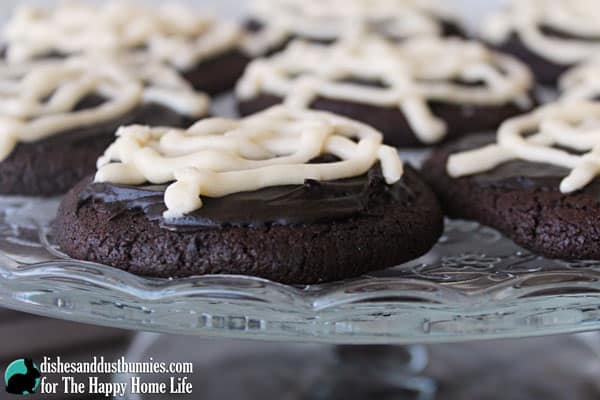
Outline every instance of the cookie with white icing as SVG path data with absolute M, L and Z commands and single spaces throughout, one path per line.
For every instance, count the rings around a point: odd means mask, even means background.
M 299 39 L 323 43 L 331 43 L 359 31 L 368 31 L 379 34 L 393 40 L 402 40 L 418 36 L 464 36 L 464 31 L 456 16 L 444 1 L 435 0 L 257 0 L 251 0 L 249 10 L 249 20 L 247 24 L 249 35 L 246 40 L 245 46 L 250 53 L 256 56 L 271 54 L 284 48 L 290 40 Z
M 434 152 L 422 169 L 438 193 L 443 206 L 451 216 L 475 220 L 498 229 L 527 249 L 549 257 L 567 259 L 587 259 L 600 260 L 600 129 L 600 102 L 570 99 L 542 107 L 532 113 L 507 121 L 499 130 L 497 136 L 489 135 L 467 137 Z
M 219 21 L 211 16 L 184 5 L 165 2 L 161 5 L 153 6 L 131 0 L 119 1 L 113 0 L 97 5 L 75 1 L 64 1 L 50 9 L 28 6 L 19 7 L 4 30 L 5 59 L 10 62 L 22 62 L 49 57 L 77 55 L 84 53 L 123 53 L 146 57 L 149 62 L 165 62 L 178 70 L 199 90 L 214 94 L 230 89 L 242 72 L 248 60 L 241 50 L 243 36 L 241 30 L 236 24 Z
M 85 180 L 66 196 L 59 211 L 55 228 L 57 240 L 62 250 L 74 258 L 103 263 L 141 275 L 160 277 L 178 277 L 206 274 L 241 274 L 257 276 L 285 283 L 302 284 L 338 280 L 397 265 L 426 253 L 441 235 L 443 222 L 441 211 L 433 193 L 412 168 L 404 166 L 395 149 L 382 144 L 382 135 L 366 125 L 328 113 L 293 109 L 279 106 L 242 120 L 206 119 L 185 130 L 133 126 L 121 128 L 117 139 L 99 161 L 96 177 Z
M 561 94 L 561 98 L 567 100 L 580 100 L 584 99 L 593 100 L 600 100 L 600 55 L 599 55 L 569 70 L 559 78 L 559 87 Z
M 192 122 L 207 115 L 210 101 L 207 96 L 196 91 L 171 68 L 162 64 L 114 63 L 112 57 L 74 57 L 21 63 L 0 63 L 0 194 L 49 196 L 63 193 L 94 170 L 94 161 L 114 138 L 114 132 L 121 125 L 135 123 L 182 126 L 187 126 Z
M 503 51 L 515 55 L 531 66 L 539 82 L 545 85 L 555 86 L 559 76 L 572 66 L 600 53 L 600 8 L 596 0 L 511 0 L 506 8 L 484 20 L 481 31 L 483 38 Z
M 534 82 L 528 68 L 516 59 L 490 50 L 479 43 L 455 38 L 447 39 L 431 37 L 411 39 L 400 44 L 372 35 L 359 34 L 332 45 L 326 45 L 297 41 L 290 44 L 286 50 L 270 57 L 253 61 L 238 83 L 236 90 L 240 113 L 247 115 L 282 101 L 290 107 L 317 109 L 344 115 L 371 125 L 383 133 L 386 143 L 397 146 L 417 146 L 432 145 L 457 136 L 495 128 L 506 118 L 528 111 L 534 102 L 530 95 Z

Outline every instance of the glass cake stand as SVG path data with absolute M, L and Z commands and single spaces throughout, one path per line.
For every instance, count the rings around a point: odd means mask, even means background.
M 449 221 L 444 235 L 434 249 L 419 259 L 401 266 L 347 281 L 301 287 L 287 286 L 261 279 L 243 276 L 205 276 L 173 280 L 143 278 L 106 266 L 73 260 L 61 253 L 53 242 L 51 223 L 58 206 L 59 199 L 0 198 L 0 305 L 20 311 L 51 317 L 147 332 L 199 335 L 233 339 L 261 339 L 267 341 L 303 342 L 308 346 L 286 355 L 252 345 L 253 353 L 244 355 L 281 373 L 271 378 L 285 386 L 290 379 L 299 377 L 298 372 L 283 374 L 281 364 L 301 366 L 302 353 L 318 352 L 317 369 L 305 369 L 302 398 L 315 399 L 348 398 L 349 388 L 356 396 L 384 388 L 391 397 L 432 399 L 437 387 L 431 378 L 420 376 L 427 363 L 427 353 L 421 345 L 426 344 L 524 337 L 600 330 L 600 263 L 591 261 L 570 262 L 544 259 L 520 248 L 494 230 L 471 222 Z M 176 360 L 203 362 L 212 343 L 200 338 L 183 338 L 170 344 L 174 346 L 168 354 Z M 142 360 L 149 354 L 164 354 L 171 337 L 142 332 L 134 342 L 128 361 Z M 225 363 L 223 368 L 231 372 L 231 365 Z M 128 378 L 116 375 L 116 381 Z
M 465 221 L 448 221 L 445 234 L 433 250 L 419 259 L 401 266 L 347 281 L 301 287 L 287 286 L 261 279 L 243 276 L 204 276 L 176 280 L 146 279 L 106 266 L 69 259 L 53 245 L 51 222 L 59 200 L 4 198 L 0 200 L 0 301 L 4 307 L 47 316 L 128 329 L 168 333 L 244 338 L 358 344 L 398 344 L 450 342 L 579 332 L 600 329 L 600 263 L 589 261 L 570 262 L 544 259 L 519 248 L 494 230 Z

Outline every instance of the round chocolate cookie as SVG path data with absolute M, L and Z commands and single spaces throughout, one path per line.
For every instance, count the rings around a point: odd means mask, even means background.
M 248 115 L 280 103 L 300 108 L 326 111 L 345 116 L 372 126 L 382 133 L 386 144 L 402 147 L 430 146 L 456 137 L 497 128 L 506 119 L 530 110 L 536 104 L 532 94 L 534 82 L 529 70 L 525 65 L 513 58 L 493 51 L 479 43 L 460 39 L 418 38 L 396 44 L 372 35 L 367 35 L 330 45 L 294 42 L 284 51 L 273 56 L 251 62 L 237 86 L 238 110 L 243 115 Z M 448 60 L 448 68 L 435 64 L 438 59 Z
M 483 21 L 481 31 L 483 40 L 502 51 L 515 56 L 523 61 L 531 67 L 540 84 L 555 87 L 560 76 L 569 68 L 593 57 L 600 52 L 600 21 L 596 2 L 585 0 L 556 1 L 552 0 L 510 0 L 503 9 L 491 15 Z
M 477 135 L 467 137 L 434 151 L 422 168 L 424 175 L 437 193 L 445 211 L 451 217 L 475 220 L 499 230 L 523 247 L 545 256 L 564 259 L 600 259 L 600 225 L 600 179 L 596 178 L 582 190 L 569 194 L 562 193 L 559 188 L 562 180 L 569 174 L 569 170 L 555 165 L 517 160 L 509 161 L 489 171 L 459 178 L 451 178 L 446 171 L 449 155 L 468 150 L 475 149 L 495 142 L 495 135 Z
M 379 167 L 374 167 L 367 175 L 333 182 L 307 181 L 304 185 L 273 187 L 252 192 L 234 194 L 223 198 L 205 199 L 203 208 L 181 219 L 172 221 L 164 219 L 163 186 L 134 187 L 93 183 L 88 179 L 81 183 L 68 194 L 61 205 L 55 224 L 55 238 L 63 251 L 74 258 L 107 264 L 140 275 L 165 278 L 207 274 L 245 274 L 290 284 L 309 284 L 350 278 L 372 271 L 394 266 L 421 256 L 433 246 L 442 232 L 443 218 L 435 196 L 414 170 L 408 167 L 401 181 L 391 186 L 386 185 Z
M 271 55 L 284 49 L 292 41 L 297 39 L 324 44 L 330 44 L 340 40 L 356 31 L 364 30 L 395 41 L 400 41 L 419 36 L 466 37 L 465 30 L 451 8 L 439 2 L 407 1 L 400 2 L 385 0 L 354 0 L 350 1 L 337 0 L 250 0 L 249 15 L 244 26 L 248 34 L 247 48 L 255 56 Z
M 115 2 L 96 4 L 65 2 L 50 8 L 27 7 L 17 8 L 7 24 L 3 41 L 2 57 L 13 63 L 52 58 L 66 58 L 89 53 L 110 51 L 114 54 L 131 57 L 142 63 L 162 62 L 175 69 L 192 84 L 195 89 L 214 95 L 231 89 L 249 61 L 243 50 L 243 30 L 238 24 L 218 20 L 212 16 L 187 6 L 168 2 L 151 6 L 134 2 Z
M 97 159 L 115 138 L 115 133 L 120 126 L 136 123 L 142 123 L 186 127 L 193 122 L 190 118 L 158 104 L 145 104 L 115 120 L 91 126 L 76 129 L 30 143 L 19 143 L 8 157 L 0 162 L 0 195 L 51 196 L 63 194 L 95 170 Z M 102 103 L 102 99 L 95 96 L 88 96 L 73 111 L 89 109 Z
M 244 71 L 251 59 L 240 50 L 234 49 L 200 62 L 191 67 L 185 68 L 178 71 L 181 76 L 192 85 L 193 89 L 212 95 L 219 95 L 232 89 Z M 53 53 L 48 53 L 35 58 L 38 61 L 48 59 L 63 59 L 69 56 L 63 54 Z M 6 58 L 0 54 L 0 58 Z M 7 51 L 4 47 L 3 52 Z
M 422 140 L 418 138 L 403 112 L 397 107 L 381 107 L 347 101 L 323 98 L 318 98 L 310 105 L 310 109 L 333 112 L 365 123 L 372 126 L 383 134 L 387 144 L 398 147 L 421 147 L 425 145 Z M 508 118 L 521 114 L 525 111 L 514 103 L 496 106 L 459 105 L 450 103 L 432 102 L 428 105 L 432 112 L 446 124 L 447 128 L 444 140 L 451 140 L 470 132 L 480 132 L 496 128 Z M 282 98 L 268 94 L 261 94 L 255 98 L 238 101 L 238 109 L 241 115 L 246 116 L 283 102 Z
M 0 106 L 0 114 L 3 130 L 0 140 L 0 195 L 52 196 L 64 193 L 85 177 L 94 172 L 97 159 L 114 139 L 120 127 L 132 124 L 144 124 L 158 126 L 186 127 L 207 115 L 210 101 L 207 95 L 196 91 L 171 68 L 159 63 L 129 64 L 111 57 L 98 56 L 48 59 L 24 64 L 0 63 L 0 84 L 9 89 L 4 92 L 4 101 Z
M 291 33 L 275 43 L 271 43 L 255 51 L 255 56 L 269 56 L 277 53 L 285 49 L 289 44 L 295 40 L 304 40 L 320 44 L 333 44 L 337 39 L 329 39 L 317 38 Z M 460 37 L 467 38 L 468 36 L 462 26 L 455 21 L 449 20 L 439 20 L 440 28 L 440 34 L 444 37 Z M 250 37 L 264 33 L 268 25 L 256 19 L 250 19 L 245 22 L 244 26 Z M 379 29 L 375 28 L 375 32 L 379 31 L 382 35 L 399 42 L 404 39 L 391 37 Z

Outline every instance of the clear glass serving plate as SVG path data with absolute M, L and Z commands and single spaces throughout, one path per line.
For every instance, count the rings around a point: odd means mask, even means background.
M 494 230 L 464 221 L 448 221 L 445 235 L 431 252 L 418 260 L 378 273 L 342 282 L 302 287 L 294 287 L 246 276 L 205 276 L 174 280 L 147 279 L 105 266 L 73 260 L 60 253 L 53 243 L 51 225 L 59 200 L 1 198 L 0 203 L 0 302 L 2 306 L 31 313 L 83 322 L 145 331 L 278 340 L 294 340 L 335 343 L 396 343 L 400 344 L 463 341 L 487 338 L 519 337 L 600 329 L 600 262 L 565 262 L 541 258 L 519 248 Z

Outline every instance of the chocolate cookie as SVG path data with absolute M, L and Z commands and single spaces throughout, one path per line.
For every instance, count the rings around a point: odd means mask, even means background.
M 600 49 L 600 20 L 595 9 L 597 5 L 592 2 L 578 0 L 559 2 L 548 0 L 512 0 L 505 9 L 485 20 L 482 27 L 483 38 L 501 51 L 514 55 L 531 67 L 539 83 L 549 86 L 556 86 L 559 77 L 569 68 L 599 53 Z
M 250 59 L 242 50 L 242 28 L 232 23 L 222 22 L 183 5 L 166 4 L 155 6 L 125 2 L 107 2 L 100 6 L 80 3 L 67 2 L 50 9 L 25 7 L 17 9 L 7 26 L 4 41 L 6 59 L 11 62 L 21 62 L 37 59 L 63 57 L 108 50 L 150 62 L 164 62 L 174 67 L 198 90 L 217 95 L 232 88 Z
M 106 203 L 94 197 L 82 196 L 90 188 L 87 180 L 68 194 L 59 212 L 55 226 L 56 238 L 62 250 L 74 258 L 103 263 L 140 275 L 158 277 L 179 277 L 207 274 L 245 274 L 291 284 L 306 284 L 339 280 L 394 266 L 421 256 L 430 249 L 442 233 L 442 216 L 434 196 L 414 171 L 408 168 L 399 201 L 386 200 L 384 205 L 360 211 L 339 209 L 337 203 L 352 202 L 352 199 L 323 198 L 318 185 L 311 187 L 311 183 L 293 188 L 275 188 L 274 192 L 289 196 L 294 192 L 306 192 L 300 200 L 289 199 L 294 208 L 285 213 L 285 199 L 281 204 L 261 206 L 259 199 L 270 198 L 268 193 L 256 193 L 227 199 L 228 205 L 237 208 L 227 208 L 233 223 L 223 219 L 219 212 L 221 207 L 216 199 L 214 207 L 217 214 L 199 214 L 197 224 L 168 229 L 158 220 L 152 220 L 139 209 L 126 204 Z M 321 211 L 313 210 L 313 204 L 324 205 L 332 210 Z M 111 193 L 115 188 L 96 188 Z M 272 214 L 272 222 L 263 214 Z M 254 212 L 260 215 L 258 220 L 254 220 Z
M 95 161 L 113 140 L 120 126 L 138 123 L 169 126 L 185 127 L 208 113 L 209 100 L 205 95 L 196 92 L 181 78 L 165 66 L 148 64 L 136 69 L 105 58 L 69 58 L 42 61 L 24 64 L 0 64 L 0 81 L 5 87 L 13 89 L 5 92 L 5 102 L 0 105 L 0 118 L 3 128 L 3 135 L 0 141 L 0 194 L 9 195 L 51 196 L 64 193 L 95 170 Z
M 580 100 L 591 100 L 600 101 L 600 56 L 581 63 L 569 70 L 561 76 L 559 81 L 560 97 L 563 101 Z
M 425 2 L 405 2 L 401 4 L 384 0 L 373 1 L 355 0 L 351 2 L 334 0 L 252 0 L 250 4 L 249 12 L 250 16 L 245 24 L 249 37 L 247 42 L 250 52 L 256 56 L 272 55 L 284 49 L 293 40 L 300 39 L 323 44 L 331 44 L 342 38 L 351 31 L 363 29 L 383 36 L 391 40 L 401 41 L 412 37 L 425 35 L 450 37 L 455 36 L 466 37 L 464 28 L 450 9 L 441 3 Z
M 332 44 L 337 41 L 334 39 L 314 38 L 304 36 L 300 34 L 289 34 L 284 38 L 271 43 L 260 46 L 256 43 L 256 49 L 253 56 L 270 56 L 284 50 L 289 44 L 295 40 L 304 40 L 319 44 Z M 446 37 L 467 37 L 463 28 L 457 23 L 453 21 L 440 21 L 441 36 Z M 248 33 L 249 37 L 258 36 L 265 33 L 268 25 L 256 19 L 249 19 L 244 25 Z M 388 36 L 380 29 L 374 28 L 375 32 L 379 31 L 384 36 Z M 407 37 L 403 39 L 390 37 L 390 39 L 400 41 L 408 39 Z
M 237 86 L 238 109 L 242 115 L 248 115 L 281 102 L 299 107 L 327 111 L 346 116 L 371 125 L 383 133 L 386 144 L 403 147 L 426 146 L 467 134 L 496 128 L 505 119 L 528 111 L 536 103 L 532 96 L 533 80 L 527 68 L 512 58 L 490 51 L 480 44 L 457 39 L 419 38 L 397 45 L 368 35 L 351 44 L 341 43 L 331 46 L 294 42 L 283 52 L 269 58 L 257 60 L 251 63 Z M 490 75 L 476 73 L 478 77 L 465 78 L 473 68 L 486 68 Z M 444 69 L 436 63 L 436 59 L 452 60 L 453 67 Z M 504 82 L 498 86 L 492 79 Z
M 534 162 L 511 157 L 511 153 L 500 154 L 507 161 L 496 163 L 496 139 L 494 135 L 477 135 L 464 138 L 434 151 L 423 167 L 423 173 L 438 195 L 445 211 L 451 217 L 475 220 L 499 230 L 525 248 L 548 257 L 566 259 L 600 259 L 600 249 L 597 245 L 600 241 L 600 178 L 596 177 L 583 187 L 576 179 L 578 185 L 573 186 L 573 177 L 578 177 L 587 168 L 583 162 L 573 171 L 552 161 L 544 162 Z M 471 167 L 481 171 L 470 175 L 450 176 L 465 168 L 470 171 Z M 558 148 L 549 148 L 542 151 L 550 150 L 565 151 Z M 600 112 L 600 103 L 595 108 Z
M 146 104 L 115 120 L 93 126 L 76 129 L 45 139 L 30 143 L 19 143 L 11 154 L 0 163 L 0 194 L 7 195 L 44 196 L 48 197 L 63 194 L 95 170 L 97 159 L 114 139 L 115 133 L 120 126 L 136 123 L 142 123 L 175 126 L 189 126 L 193 121 L 163 106 L 155 104 Z M 88 98 L 75 109 L 84 111 L 90 103 L 97 103 L 98 99 Z
M 443 217 L 433 193 L 412 168 L 399 169 L 397 152 L 384 146 L 377 148 L 377 135 L 369 128 L 326 113 L 301 112 L 275 108 L 240 124 L 209 119 L 190 129 L 187 137 L 173 136 L 160 142 L 165 146 L 188 150 L 177 160 L 158 158 L 152 164 L 102 163 L 93 183 L 90 179 L 82 182 L 64 198 L 55 223 L 55 237 L 62 251 L 75 258 L 107 264 L 137 274 L 155 277 L 181 277 L 206 274 L 240 274 L 256 276 L 290 284 L 306 284 L 338 280 L 397 265 L 426 253 L 442 234 Z M 202 146 L 192 150 L 191 132 L 225 132 L 231 129 L 238 133 L 225 139 L 212 135 L 206 149 L 211 149 L 211 160 L 207 160 Z M 185 171 L 175 172 L 176 182 L 170 180 L 168 162 L 179 165 L 183 162 L 203 164 L 203 168 L 218 165 L 227 172 Z M 274 151 L 288 145 L 299 146 L 287 163 L 285 158 L 256 158 L 264 150 Z M 234 161 L 245 169 L 225 168 L 232 162 L 231 153 L 213 152 L 223 146 L 252 157 L 247 170 L 245 161 Z M 357 145 L 363 157 L 374 150 L 382 157 L 381 162 L 368 167 L 356 153 L 346 153 Z M 313 157 L 313 146 L 322 140 L 332 154 L 319 156 L 304 164 L 296 157 Z M 330 132 L 328 125 L 359 138 L 359 142 L 348 141 L 337 133 L 329 140 L 320 133 Z M 252 127 L 270 124 L 276 133 L 262 138 L 254 136 Z M 134 171 L 154 179 L 142 178 L 133 184 L 116 183 L 129 180 L 122 173 Z M 105 161 L 124 150 L 122 143 L 116 142 Z M 319 180 L 304 178 L 317 175 L 341 179 Z M 203 196 L 199 205 L 197 190 L 217 197 Z M 139 137 L 135 127 L 123 134 Z M 249 140 L 243 148 L 231 142 Z M 295 138 L 303 137 L 301 144 Z
M 310 104 L 310 109 L 326 111 L 345 116 L 368 124 L 383 133 L 386 144 L 398 147 L 421 147 L 425 145 L 422 140 L 418 138 L 403 112 L 396 107 L 380 107 L 345 101 L 335 100 L 320 97 Z M 471 132 L 480 132 L 495 128 L 508 118 L 522 113 L 523 109 L 514 104 L 509 104 L 501 106 L 482 106 L 460 105 L 438 102 L 428 103 L 429 108 L 440 120 L 444 121 L 447 127 L 444 141 L 451 140 Z M 262 94 L 250 100 L 238 101 L 238 109 L 241 115 L 247 116 L 277 104 L 282 104 L 283 98 L 267 94 Z
M 202 61 L 194 66 L 181 70 L 182 76 L 192 84 L 195 89 L 213 95 L 217 95 L 228 91 L 232 89 L 239 78 L 243 73 L 247 65 L 250 60 L 248 56 L 240 50 L 232 50 L 225 53 Z
M 507 40 L 497 45 L 491 44 L 504 53 L 513 55 L 528 65 L 536 77 L 536 81 L 543 85 L 552 87 L 556 85 L 560 76 L 570 68 L 573 64 L 564 65 L 558 64 L 546 59 L 532 50 L 517 35 L 512 34 Z

